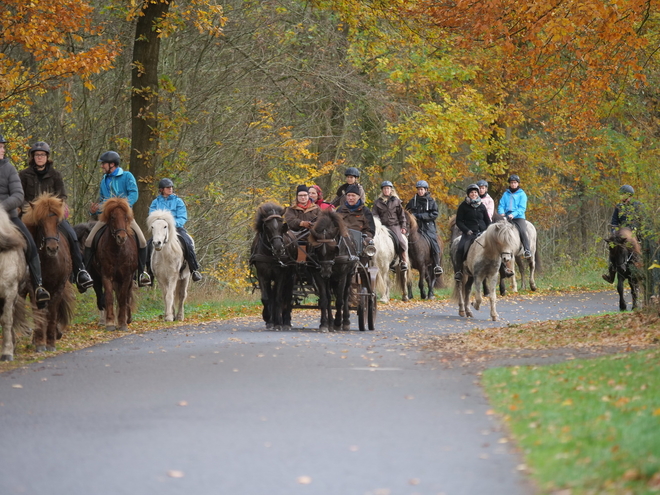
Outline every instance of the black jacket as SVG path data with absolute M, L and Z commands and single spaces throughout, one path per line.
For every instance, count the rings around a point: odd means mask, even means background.
M 456 225 L 464 235 L 471 231 L 475 234 L 475 235 L 486 230 L 491 221 L 486 208 L 482 203 L 476 208 L 472 207 L 467 201 L 462 201 L 458 208 L 456 216 Z
M 435 220 L 438 216 L 438 207 L 435 201 L 428 192 L 423 196 L 415 195 L 409 202 L 406 207 L 406 210 L 410 211 L 415 217 L 420 231 L 429 234 L 437 236 L 437 231 L 435 223 Z

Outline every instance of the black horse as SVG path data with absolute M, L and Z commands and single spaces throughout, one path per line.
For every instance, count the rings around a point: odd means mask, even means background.
M 294 266 L 297 250 L 297 244 L 283 219 L 284 207 L 274 202 L 267 202 L 258 207 L 254 222 L 255 236 L 251 247 L 250 264 L 254 266 L 257 274 L 263 307 L 262 316 L 267 328 L 274 328 L 278 330 L 291 327 L 292 295 L 293 286 Z
M 332 211 L 322 210 L 310 231 L 308 242 L 309 267 L 318 290 L 319 306 L 321 311 L 320 330 L 327 331 L 331 328 L 349 330 L 350 326 L 349 298 L 351 290 L 351 278 L 358 259 L 355 245 L 346 228 L 340 215 Z M 332 311 L 332 294 L 335 298 L 335 316 L 333 324 Z
M 631 290 L 633 310 L 638 308 L 639 286 L 643 276 L 643 272 L 641 269 L 641 251 L 639 243 L 630 229 L 623 228 L 613 233 L 609 238 L 604 239 L 609 245 L 609 263 L 616 269 L 617 285 L 617 289 L 619 296 L 619 307 L 621 311 L 625 311 L 627 306 L 624 296 L 624 283 L 627 279 Z

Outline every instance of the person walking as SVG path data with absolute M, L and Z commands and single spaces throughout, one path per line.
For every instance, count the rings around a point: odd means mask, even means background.
M 33 144 L 29 151 L 29 160 L 28 167 L 20 171 L 19 175 L 24 193 L 24 201 L 23 210 L 42 193 L 50 193 L 66 202 L 67 196 L 63 180 L 59 171 L 54 168 L 53 161 L 50 156 L 51 150 L 50 145 L 42 140 Z M 83 293 L 94 284 L 84 264 L 81 251 L 76 233 L 68 221 L 68 206 L 65 206 L 66 210 L 65 217 L 60 223 L 59 228 L 67 239 L 71 256 L 74 274 L 74 279 L 79 292 Z

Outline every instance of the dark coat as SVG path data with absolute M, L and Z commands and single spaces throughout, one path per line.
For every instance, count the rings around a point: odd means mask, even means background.
M 19 172 L 19 175 L 23 189 L 25 202 L 33 201 L 41 194 L 45 192 L 51 193 L 56 196 L 66 201 L 67 196 L 63 180 L 60 172 L 54 169 L 50 163 L 46 165 L 44 174 L 39 174 L 33 166 L 31 166 Z
M 371 211 L 363 204 L 355 210 L 353 212 L 349 209 L 347 204 L 343 204 L 336 212 L 342 217 L 347 228 L 359 231 L 367 235 L 368 238 L 373 238 L 375 234 L 375 223 Z
M 491 221 L 484 203 L 480 203 L 478 207 L 474 208 L 467 201 L 462 201 L 458 208 L 456 216 L 456 226 L 460 229 L 463 234 L 467 234 L 471 230 L 475 235 L 486 230 Z
M 383 225 L 389 228 L 397 226 L 403 229 L 407 229 L 406 218 L 403 209 L 402 201 L 396 196 L 392 195 L 388 197 L 380 196 L 376 201 L 372 209 L 373 216 L 379 218 Z
M 629 201 L 626 203 L 621 203 L 617 204 L 613 213 L 611 221 L 612 228 L 618 229 L 624 227 L 632 229 L 639 229 L 641 225 L 641 220 L 640 216 L 641 212 L 641 203 L 636 201 Z
M 15 168 L 11 163 L 8 158 L 3 158 L 0 162 L 0 205 L 8 214 L 12 218 L 18 217 L 18 210 L 23 204 L 24 196 L 19 175 Z
M 335 197 L 330 203 L 336 208 L 342 206 L 345 202 L 346 198 L 346 194 L 345 192 L 349 185 L 348 183 L 343 183 L 338 189 Z M 359 188 L 360 192 L 360 198 L 364 203 L 366 200 L 364 189 L 357 181 L 354 185 L 355 185 Z
M 438 216 L 438 205 L 428 192 L 423 196 L 415 195 L 409 202 L 405 208 L 414 215 L 417 221 L 419 229 L 421 232 L 437 237 L 437 231 L 435 223 L 435 220 Z
M 303 208 L 297 205 L 287 207 L 284 214 L 285 221 L 290 229 L 294 231 L 298 231 L 304 229 L 300 226 L 300 222 L 304 221 L 315 222 L 321 210 L 316 204 L 310 202 L 308 208 Z

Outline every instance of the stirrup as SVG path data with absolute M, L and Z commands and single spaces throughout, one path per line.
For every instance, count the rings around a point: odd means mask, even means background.
M 93 286 L 93 280 L 89 273 L 83 269 L 78 272 L 76 279 L 76 284 L 81 294 L 87 289 Z
M 150 276 L 145 272 L 141 272 L 138 278 L 138 286 L 140 287 L 151 286 L 152 282 Z
M 202 280 L 202 276 L 199 271 L 195 270 L 191 272 L 191 277 L 194 282 L 198 282 Z
M 42 286 L 38 286 L 35 290 L 35 302 L 38 309 L 44 309 L 47 305 L 51 298 L 49 292 Z
M 526 259 L 528 259 L 532 257 L 531 252 L 530 250 L 525 250 L 523 256 Z
M 401 271 L 406 271 L 408 270 L 408 266 L 406 262 L 402 261 L 399 265 Z
M 454 280 L 459 281 L 461 281 L 463 277 L 463 275 L 461 271 L 457 271 L 459 272 L 455 272 L 454 276 Z
M 443 274 L 443 270 L 441 266 L 440 265 L 436 265 L 433 270 L 435 275 L 439 275 Z

